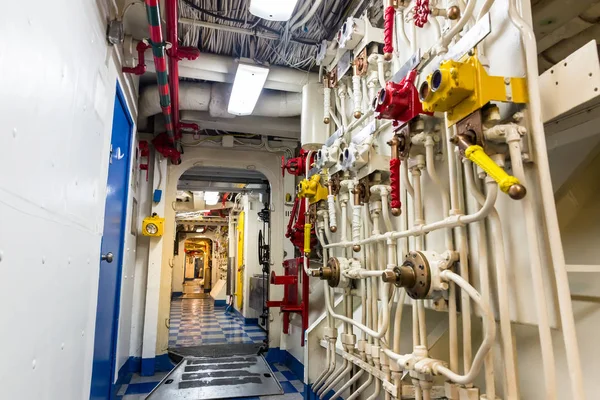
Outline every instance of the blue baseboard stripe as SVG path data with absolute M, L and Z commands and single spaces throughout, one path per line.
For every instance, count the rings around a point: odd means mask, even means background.
M 226 300 L 214 300 L 214 306 L 216 307 L 221 306 L 225 306 L 227 305 Z

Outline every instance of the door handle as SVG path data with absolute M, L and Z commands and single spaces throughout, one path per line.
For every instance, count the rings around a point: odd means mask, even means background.
M 111 252 L 109 252 L 106 254 L 101 255 L 101 259 L 102 261 L 106 261 L 108 263 L 112 263 L 112 262 L 114 258 L 114 254 Z

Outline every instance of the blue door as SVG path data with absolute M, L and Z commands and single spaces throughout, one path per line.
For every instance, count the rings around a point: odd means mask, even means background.
M 100 263 L 99 285 L 95 332 L 94 356 L 90 399 L 99 400 L 105 400 L 111 398 L 111 392 L 115 371 L 116 344 L 119 318 L 119 304 L 127 206 L 131 146 L 133 123 L 128 111 L 124 97 L 119 85 L 117 83 L 117 92 L 115 100 L 111 144 L 111 150 L 107 186 L 107 191 L 104 226 L 101 248 L 102 259 Z

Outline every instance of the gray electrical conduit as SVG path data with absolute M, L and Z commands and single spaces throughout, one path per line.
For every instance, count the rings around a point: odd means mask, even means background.
M 322 2 L 322 0 L 315 0 L 314 4 L 313 5 L 307 14 L 300 20 L 294 24 L 292 26 L 290 30 L 293 31 L 302 26 L 309 20 L 313 17 Z

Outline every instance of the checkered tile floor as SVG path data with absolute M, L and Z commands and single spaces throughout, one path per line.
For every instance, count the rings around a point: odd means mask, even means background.
M 283 395 L 266 396 L 256 397 L 246 397 L 238 398 L 235 400 L 303 400 L 304 396 L 305 385 L 285 366 L 281 364 L 276 363 L 274 364 L 269 364 L 284 391 Z M 158 373 L 150 377 L 143 377 L 135 373 L 127 384 L 122 385 L 117 393 L 117 400 L 143 400 L 159 383 L 168 373 Z
M 169 339 L 169 347 L 185 347 L 203 345 L 241 343 L 262 343 L 266 338 L 266 332 L 256 324 L 252 325 L 245 325 L 244 320 L 237 315 L 230 312 L 225 312 L 226 306 L 215 306 L 211 297 L 207 299 L 174 299 L 171 304 Z

